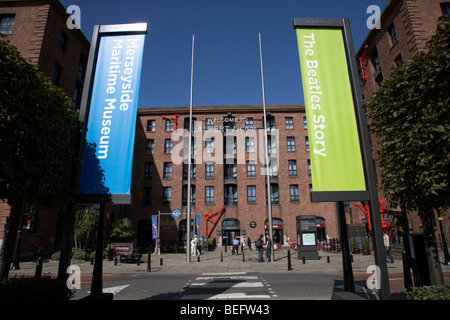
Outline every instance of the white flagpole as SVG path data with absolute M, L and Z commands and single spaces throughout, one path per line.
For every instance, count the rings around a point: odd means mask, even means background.
M 271 261 L 274 262 L 274 250 L 273 235 L 272 212 L 270 181 L 269 161 L 268 152 L 268 135 L 267 133 L 268 129 L 266 113 L 265 95 L 264 76 L 263 67 L 262 50 L 261 39 L 261 35 L 259 32 L 259 44 L 260 54 L 261 76 L 262 89 L 263 105 L 263 109 L 264 129 L 265 127 L 264 133 L 264 137 L 265 149 L 264 149 L 266 168 L 267 199 L 268 207 L 268 212 L 269 234 L 269 238 L 271 242 Z
M 187 235 L 186 239 L 187 243 L 186 262 L 188 263 L 191 261 L 190 256 L 191 247 L 190 249 L 191 233 L 191 178 L 192 146 L 192 119 L 193 97 L 193 88 L 194 54 L 194 34 L 192 37 L 192 47 L 191 70 L 191 76 L 190 99 L 190 108 L 189 137 L 189 141 L 188 146 L 189 144 L 188 172 L 187 195 L 188 199 L 187 200 L 187 213 L 186 222 L 187 228 Z M 195 253 L 196 248 L 193 248 L 193 249 Z

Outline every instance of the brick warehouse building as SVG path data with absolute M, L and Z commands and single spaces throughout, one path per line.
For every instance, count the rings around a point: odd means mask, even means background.
M 450 13 L 450 2 L 437 0 L 390 0 L 381 14 L 380 29 L 373 29 L 369 32 L 356 54 L 360 69 L 361 77 L 361 88 L 364 98 L 370 97 L 390 74 L 391 69 L 404 61 L 411 60 L 418 52 L 426 50 L 426 43 L 436 31 L 438 18 L 444 15 L 448 17 Z M 408 219 L 411 234 L 422 234 L 422 225 L 417 213 L 409 213 Z M 450 223 L 448 215 L 444 215 L 442 222 L 446 240 L 450 239 Z M 377 165 L 379 146 L 376 136 L 372 134 L 373 148 L 373 157 Z M 443 246 L 440 228 L 437 215 L 435 230 L 439 248 Z M 376 166 L 379 196 L 384 197 L 380 189 L 382 168 Z M 392 236 L 395 236 L 396 225 L 394 220 Z M 389 205 L 385 200 L 384 205 Z
M 210 235 L 219 244 L 228 244 L 233 237 L 242 235 L 254 241 L 268 228 L 266 196 L 266 178 L 264 174 L 263 147 L 263 117 L 262 106 L 193 107 L 194 126 L 199 126 L 193 134 L 193 167 L 191 175 L 192 193 L 191 219 L 200 215 L 200 236 Z M 176 128 L 189 131 L 189 107 L 184 107 L 138 109 L 132 183 L 133 200 L 131 205 L 106 206 L 106 224 L 124 216 L 133 221 L 137 246 L 144 247 L 151 245 L 151 216 L 161 213 L 160 234 L 163 250 L 175 251 L 183 246 L 186 235 L 186 218 L 174 219 L 169 212 L 178 207 L 184 214 L 187 209 L 187 165 L 182 164 L 183 146 L 184 140 L 174 133 Z M 267 105 L 269 133 L 269 154 L 274 165 L 270 165 L 274 242 L 287 246 L 289 241 L 296 241 L 296 217 L 300 215 L 316 215 L 319 241 L 339 237 L 335 203 L 312 203 L 310 199 L 311 181 L 306 117 L 303 105 Z M 361 224 L 363 216 L 352 204 L 348 224 Z M 214 214 L 224 204 L 224 211 Z M 207 213 L 213 214 L 208 222 Z M 186 147 L 183 154 L 189 154 Z
M 42 0 L 40 1 L 0 1 L 0 33 L 5 36 L 3 39 L 10 41 L 18 50 L 24 58 L 29 59 L 31 63 L 36 64 L 44 75 L 52 79 L 53 84 L 63 89 L 67 96 L 73 100 L 73 107 L 78 110 L 81 97 L 90 45 L 80 29 L 67 29 L 66 22 L 68 17 L 66 10 L 58 0 Z M 36 246 L 53 249 L 57 245 L 60 234 L 64 209 L 55 209 L 53 210 L 39 210 L 25 216 L 26 229 L 22 229 L 21 252 L 26 253 L 32 252 Z M 6 220 L 10 213 L 10 208 L 5 202 L 0 202 L 0 245 L 2 241 Z M 25 213 L 29 213 L 31 208 L 27 207 Z

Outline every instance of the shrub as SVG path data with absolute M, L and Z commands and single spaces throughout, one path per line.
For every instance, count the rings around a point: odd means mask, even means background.
M 444 285 L 437 285 L 429 286 L 415 287 L 405 293 L 408 300 L 450 300 L 450 283 Z
M 40 278 L 28 277 L 23 276 L 6 279 L 0 282 L 0 300 L 69 300 L 74 293 L 68 288 L 65 282 L 48 276 L 44 276 Z

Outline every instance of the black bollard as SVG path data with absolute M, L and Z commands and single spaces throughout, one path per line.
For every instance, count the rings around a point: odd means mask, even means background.
M 242 262 L 245 262 L 245 255 L 246 254 L 242 253 Z
M 163 266 L 163 258 L 160 258 L 160 266 Z
M 42 257 L 38 257 L 37 259 L 35 273 L 35 278 L 41 278 L 42 276 Z
M 307 263 L 306 262 L 306 260 L 304 256 L 302 258 L 303 264 Z
M 291 259 L 290 250 L 287 251 L 288 265 L 288 271 L 291 271 L 292 270 L 291 263 Z
M 327 263 L 330 263 L 330 258 L 331 257 L 327 256 Z
M 117 266 L 117 255 L 114 260 L 114 265 Z
M 200 262 L 200 256 L 197 257 L 197 262 Z
M 148 255 L 147 268 L 147 272 L 151 272 L 151 255 L 149 251 Z
M 220 262 L 223 262 L 223 252 L 221 252 L 221 255 Z

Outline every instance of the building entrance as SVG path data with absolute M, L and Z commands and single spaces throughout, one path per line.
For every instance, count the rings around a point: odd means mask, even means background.
M 275 250 L 279 250 L 284 243 L 283 225 L 283 221 L 281 219 L 277 218 L 273 218 L 272 220 L 273 236 L 274 246 Z M 265 222 L 266 235 L 267 235 L 269 228 L 268 218 Z
M 232 242 L 234 238 L 239 238 L 240 236 L 240 224 L 239 220 L 235 219 L 227 219 L 222 222 L 222 244 L 223 246 L 228 245 L 232 245 L 233 243 Z

